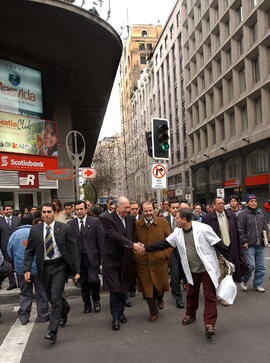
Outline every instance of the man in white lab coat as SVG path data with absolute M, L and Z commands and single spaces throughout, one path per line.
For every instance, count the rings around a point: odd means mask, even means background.
M 188 209 L 181 209 L 176 216 L 176 223 L 178 228 L 163 241 L 153 244 L 144 246 L 147 252 L 165 249 L 171 247 L 177 247 L 185 274 L 188 282 L 187 297 L 186 315 L 182 321 L 183 325 L 188 325 L 196 320 L 196 310 L 198 309 L 200 285 L 203 284 L 205 304 L 204 314 L 205 332 L 207 337 L 215 336 L 215 325 L 217 318 L 217 308 L 216 289 L 218 285 L 218 280 L 220 275 L 220 271 L 216 251 L 217 250 L 229 261 L 231 261 L 231 256 L 229 251 L 210 226 L 202 223 L 192 221 L 192 212 Z M 233 264 L 230 265 L 233 269 Z

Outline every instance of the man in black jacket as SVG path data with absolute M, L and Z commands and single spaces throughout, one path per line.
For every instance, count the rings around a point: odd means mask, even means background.
M 103 254 L 104 242 L 104 234 L 101 222 L 99 218 L 95 218 L 87 215 L 87 207 L 85 201 L 77 201 L 75 204 L 75 211 L 77 218 L 69 222 L 68 222 L 76 239 L 80 254 L 80 281 L 82 297 L 84 304 L 84 313 L 90 313 L 92 309 L 92 305 L 90 295 L 91 293 L 95 312 L 98 313 L 101 309 L 99 301 L 100 301 L 100 281 L 98 273 Z
M 5 205 L 3 209 L 4 210 L 4 214 L 2 218 L 0 218 L 0 237 L 1 243 L 0 247 L 4 257 L 4 259 L 10 263 L 12 263 L 12 261 L 9 256 L 7 252 L 7 247 L 9 239 L 11 235 L 21 224 L 20 218 L 16 216 L 12 216 L 12 214 L 13 210 L 11 205 Z M 7 290 L 11 290 L 17 288 L 17 285 L 14 272 L 12 271 L 9 275 L 8 277 L 9 281 L 9 285 L 7 289 Z
M 36 260 L 38 275 L 44 287 L 48 300 L 51 304 L 51 315 L 48 334 L 44 338 L 48 340 L 53 344 L 56 343 L 58 327 L 59 325 L 64 326 L 67 321 L 67 315 L 70 309 L 69 305 L 63 296 L 64 288 L 66 282 L 69 274 L 74 275 L 74 281 L 77 282 L 80 276 L 79 273 L 80 269 L 79 266 L 78 249 L 70 227 L 68 225 L 55 221 L 55 207 L 50 202 L 42 205 L 42 215 L 43 223 L 36 225 L 31 229 L 24 257 L 24 277 L 27 282 L 31 282 L 31 276 L 30 272 L 33 259 L 36 254 Z

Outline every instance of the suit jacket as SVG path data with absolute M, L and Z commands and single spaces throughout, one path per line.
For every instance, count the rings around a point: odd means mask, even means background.
M 70 274 L 74 275 L 80 272 L 78 249 L 74 236 L 71 230 L 69 225 L 65 224 L 55 221 L 54 230 L 54 235 L 56 243 L 61 254 L 67 265 Z M 28 244 L 25 250 L 24 263 L 24 272 L 30 271 L 33 259 L 36 253 L 36 260 L 38 275 L 41 279 L 43 277 L 44 269 L 44 253 L 45 245 L 44 241 L 43 234 L 44 223 L 40 223 L 32 227 L 29 236 L 28 240 Z
M 89 261 L 92 267 L 98 268 L 100 265 L 102 257 L 103 259 L 104 245 L 104 234 L 102 225 L 101 221 L 97 218 L 87 216 L 85 224 L 83 231 L 83 241 L 81 241 L 81 234 L 79 229 L 78 220 L 77 218 L 72 220 L 67 223 L 71 228 L 72 232 L 76 239 L 78 248 L 81 252 L 81 243 L 83 243 L 85 247 L 86 252 Z
M 233 262 L 235 265 L 235 272 L 233 277 L 236 282 L 241 282 L 240 261 L 240 256 L 242 252 L 242 246 L 240 242 L 238 226 L 236 217 L 234 213 L 228 210 L 224 210 L 228 221 L 230 241 L 231 243 L 229 247 L 232 257 Z M 217 215 L 215 210 L 213 212 L 206 214 L 203 218 L 202 222 L 207 224 L 211 226 L 216 234 L 222 239 L 221 233 Z
M 21 225 L 21 223 L 20 218 L 16 216 L 12 216 L 11 225 L 11 227 L 8 226 L 5 216 L 3 216 L 0 220 L 0 247 L 3 254 L 5 260 L 9 262 L 12 262 L 7 252 L 7 247 L 9 239 L 9 238 L 13 232 L 17 229 L 17 227 Z
M 115 210 L 114 212 L 105 216 L 101 219 L 103 224 L 105 237 L 104 248 L 103 271 L 103 288 L 112 292 L 121 292 L 123 293 L 129 291 L 133 282 L 134 274 L 133 254 L 132 250 L 135 228 L 135 218 L 129 214 L 126 218 L 126 229 L 116 212 Z

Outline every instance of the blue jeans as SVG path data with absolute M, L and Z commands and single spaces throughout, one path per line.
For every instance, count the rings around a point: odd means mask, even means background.
M 253 283 L 253 287 L 256 288 L 260 286 L 263 282 L 265 275 L 266 268 L 264 262 L 264 246 L 253 246 L 248 248 L 248 251 L 244 250 L 244 256 L 246 260 L 248 269 L 249 271 L 242 279 L 243 282 L 246 283 L 249 281 L 254 270 L 255 270 Z

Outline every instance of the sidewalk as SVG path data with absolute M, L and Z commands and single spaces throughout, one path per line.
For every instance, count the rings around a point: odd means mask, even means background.
M 8 291 L 7 292 L 8 283 L 9 285 L 8 278 L 7 277 L 2 284 L 2 289 L 0 289 L 0 305 L 7 304 L 18 303 L 20 290 L 19 288 Z M 80 296 L 81 292 L 80 288 L 76 287 L 71 279 L 70 278 L 67 284 L 66 283 L 65 293 L 67 297 L 76 296 Z

